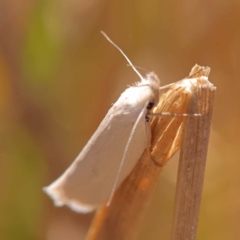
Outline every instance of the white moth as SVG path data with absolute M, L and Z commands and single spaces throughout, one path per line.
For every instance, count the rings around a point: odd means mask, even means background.
M 149 114 L 152 110 L 159 100 L 159 94 L 160 82 L 157 76 L 153 73 L 148 74 L 144 79 L 119 47 L 117 46 L 103 33 L 106 38 L 122 53 L 134 70 L 140 76 L 141 81 L 126 89 L 112 106 L 103 120 L 84 148 L 66 171 L 56 180 L 51 184 L 43 189 L 53 200 L 56 206 L 61 206 L 66 205 L 75 211 L 83 213 L 91 212 L 101 205 L 111 200 L 113 193 L 130 173 L 143 153 L 145 149 L 149 146 L 151 137 L 149 129 Z

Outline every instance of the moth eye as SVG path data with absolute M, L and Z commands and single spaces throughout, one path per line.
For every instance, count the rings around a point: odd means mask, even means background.
M 147 109 L 150 110 L 152 109 L 155 103 L 152 101 L 150 101 L 147 106 Z

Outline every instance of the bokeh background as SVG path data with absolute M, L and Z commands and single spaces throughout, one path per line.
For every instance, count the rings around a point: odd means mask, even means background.
M 127 1 L 95 0 L 33 0 L 0 0 L 0 169 L 0 239 L 7 240 L 23 239 L 28 240 L 78 240 L 83 239 L 94 214 L 83 215 L 77 214 L 66 208 L 54 208 L 52 202 L 42 191 L 42 187 L 48 184 L 61 174 L 77 155 L 97 127 L 109 108 L 126 86 L 138 80 L 138 76 L 128 67 L 125 60 L 100 33 L 102 29 L 118 44 L 135 64 L 150 71 L 154 70 L 164 85 L 186 77 L 195 63 L 213 68 L 209 78 L 217 87 L 217 91 L 199 225 L 198 240 L 240 240 L 240 86 L 240 0 L 187 0 L 183 1 L 155 0 L 131 0 Z M 175 185 L 177 173 L 177 159 L 173 159 L 164 169 L 158 187 L 146 214 L 138 239 L 143 240 L 169 239 L 173 212 Z

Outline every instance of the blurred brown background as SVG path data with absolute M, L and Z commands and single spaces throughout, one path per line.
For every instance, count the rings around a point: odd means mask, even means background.
M 60 175 L 76 156 L 90 137 L 109 108 L 126 86 L 138 80 L 138 76 L 128 67 L 124 58 L 100 35 L 100 30 L 104 30 L 124 51 L 135 64 L 158 74 L 163 85 L 176 81 L 188 75 L 191 68 L 195 63 L 213 68 L 209 78 L 217 87 L 217 92 L 208 158 L 203 198 L 199 223 L 198 240 L 240 240 L 240 78 L 240 0 L 157 1 L 153 0 L 126 1 L 96 0 L 63 0 L 59 1 L 51 0 L 0 0 L 0 168 L 0 239 L 7 240 L 25 239 L 70 240 L 83 239 L 93 215 L 79 215 L 66 208 L 54 208 L 51 200 L 42 192 L 42 188 Z M 139 234 L 138 240 L 169 239 L 173 211 L 175 184 L 177 169 L 177 159 L 172 159 L 161 175 L 160 182 Z

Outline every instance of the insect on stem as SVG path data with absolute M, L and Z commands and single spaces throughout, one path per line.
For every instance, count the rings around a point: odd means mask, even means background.
M 208 143 L 206 140 L 209 134 L 211 124 L 211 116 L 207 113 L 212 111 L 213 99 L 207 108 L 204 106 L 199 110 L 198 105 L 190 111 L 188 107 L 190 102 L 194 102 L 196 98 L 202 101 L 202 97 L 206 98 L 211 97 L 204 89 L 214 87 L 208 80 L 206 74 L 199 72 L 201 75 L 183 81 L 178 83 L 162 95 L 158 105 L 149 116 L 172 116 L 176 118 L 172 119 L 168 117 L 158 118 L 154 118 L 151 124 L 151 133 L 152 135 L 151 148 L 144 152 L 131 173 L 116 192 L 109 207 L 104 206 L 98 210 L 94 219 L 86 240 L 111 239 L 119 240 L 122 239 L 135 239 L 145 212 L 155 189 L 164 166 L 174 154 L 178 151 L 182 144 L 182 129 L 185 124 L 183 120 L 200 124 L 196 124 L 197 129 L 202 127 L 203 131 L 199 130 L 200 138 L 194 137 L 192 131 L 188 131 L 189 135 L 185 136 L 191 147 L 184 143 L 186 150 L 198 156 L 192 156 L 202 165 L 198 165 L 189 173 L 189 164 L 195 164 L 191 155 L 187 160 L 186 169 L 181 176 L 187 180 L 182 182 L 183 187 L 179 188 L 177 206 L 171 240 L 183 240 L 187 239 L 195 240 L 197 226 L 197 222 L 201 196 L 201 191 L 195 191 L 202 189 L 204 168 L 201 167 L 205 162 L 202 157 L 206 158 L 206 147 Z M 149 160 L 150 156 L 150 149 L 152 157 L 159 163 L 160 167 L 157 167 Z M 185 119 L 176 117 L 183 117 L 187 116 L 194 117 Z M 203 148 L 199 147 L 202 143 L 206 146 Z M 184 196 L 190 198 L 185 202 Z M 191 72 L 196 73 L 196 67 Z M 195 116 L 201 116 L 201 118 L 195 118 Z M 188 179 L 194 177 L 194 181 Z M 212 96 L 215 90 L 212 89 Z M 200 96 L 195 93 L 202 93 Z M 196 180 L 200 176 L 200 181 Z M 186 186 L 189 188 L 186 192 Z M 190 114 L 196 112 L 198 114 Z M 200 175 L 196 173 L 202 172 Z M 201 109 L 206 109 L 202 112 Z M 195 141 L 191 142 L 192 138 Z

